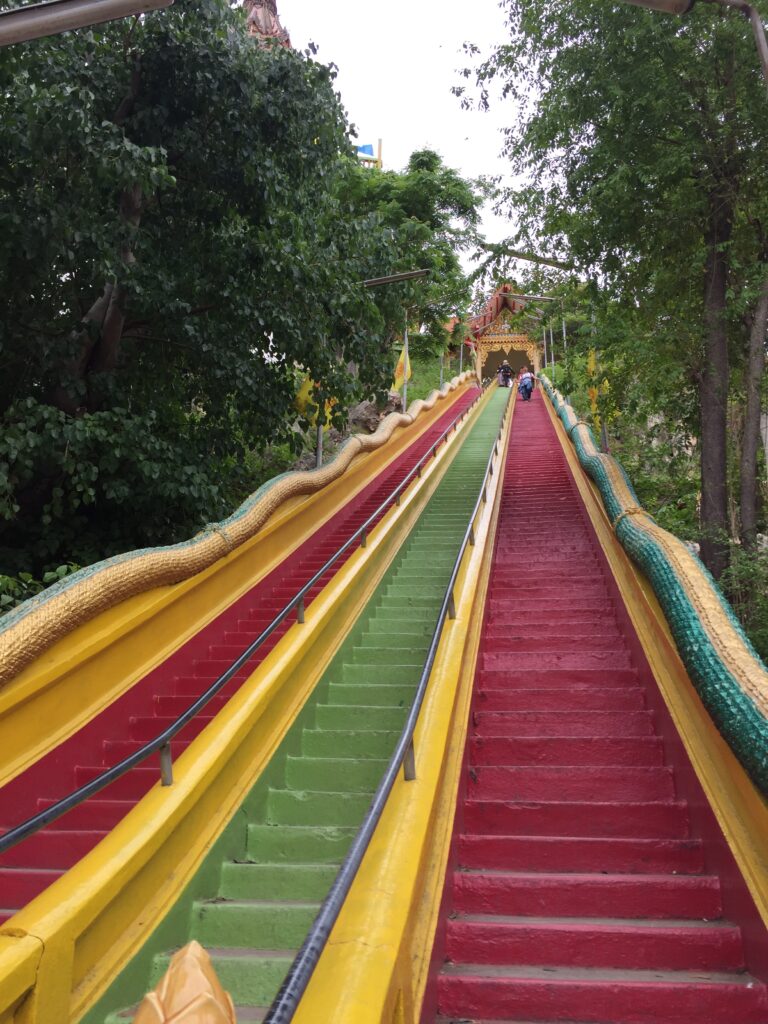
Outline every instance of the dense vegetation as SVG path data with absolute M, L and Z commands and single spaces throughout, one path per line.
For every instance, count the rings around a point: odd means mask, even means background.
M 573 266 L 573 275 L 540 269 L 524 281 L 533 290 L 553 289 L 564 301 L 544 315 L 554 322 L 557 348 L 562 353 L 560 314 L 565 310 L 573 364 L 565 386 L 578 391 L 578 362 L 584 378 L 588 349 L 598 349 L 599 379 L 590 381 L 612 445 L 625 463 L 648 507 L 668 526 L 699 544 L 705 564 L 723 582 L 748 620 L 758 620 L 766 641 L 768 608 L 759 592 L 745 602 L 749 578 L 764 591 L 767 574 L 758 534 L 766 531 L 765 460 L 760 441 L 760 409 L 765 406 L 765 364 L 768 305 L 768 102 L 749 25 L 720 8 L 703 6 L 682 19 L 600 0 L 503 0 L 509 38 L 486 61 L 467 71 L 466 102 L 507 103 L 511 115 L 504 145 L 514 183 L 499 199 L 517 225 L 506 249 L 535 251 Z M 487 267 L 502 278 L 513 264 L 499 245 Z M 581 380 L 580 412 L 588 412 L 587 378 Z
M 456 254 L 473 239 L 481 190 L 445 167 L 433 152 L 417 152 L 403 175 L 363 170 L 354 157 L 331 69 L 289 49 L 259 47 L 244 33 L 242 12 L 221 0 L 186 0 L 153 15 L 0 50 L 0 292 L 0 573 L 32 572 L 37 579 L 67 563 L 86 564 L 121 550 L 178 540 L 230 511 L 257 483 L 270 451 L 300 448 L 314 410 L 330 408 L 339 425 L 353 401 L 385 393 L 392 379 L 394 339 L 402 330 L 405 307 L 428 346 L 446 343 L 440 324 L 461 311 L 469 292 Z M 363 280 L 418 266 L 432 269 L 431 281 L 366 290 Z M 315 385 L 304 417 L 293 408 L 296 391 L 307 374 Z

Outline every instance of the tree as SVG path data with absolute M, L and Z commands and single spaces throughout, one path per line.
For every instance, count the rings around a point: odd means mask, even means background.
M 383 231 L 372 232 L 373 215 L 353 209 L 342 188 L 352 165 L 346 125 L 330 69 L 283 47 L 260 49 L 244 34 L 242 13 L 219 0 L 189 0 L 154 15 L 0 50 L 0 287 L 4 298 L 0 318 L 0 518 L 0 560 L 7 572 L 73 560 L 83 563 L 132 546 L 178 539 L 230 509 L 243 487 L 242 453 L 249 447 L 294 438 L 296 375 L 310 371 L 320 396 L 347 406 L 350 395 L 381 391 L 391 370 L 386 313 L 360 282 L 381 271 L 386 244 Z M 355 377 L 346 372 L 350 361 L 362 367 Z
M 175 541 L 229 512 L 251 490 L 250 454 L 269 444 L 301 445 L 316 409 L 342 426 L 349 406 L 364 397 L 384 395 L 393 375 L 392 340 L 402 327 L 403 305 L 417 303 L 419 320 L 432 329 L 461 303 L 463 281 L 455 251 L 476 223 L 476 193 L 432 153 L 417 154 L 404 176 L 362 170 L 350 147 L 345 116 L 334 90 L 333 70 L 287 48 L 258 46 L 245 33 L 243 12 L 220 0 L 184 0 L 161 13 L 0 50 L 0 285 L 4 299 L 0 319 L 0 571 L 31 570 L 37 575 L 66 562 L 87 563 L 132 547 Z M 363 280 L 417 265 L 433 269 L 429 285 L 368 290 Z M 293 402 L 304 377 L 313 381 L 311 406 L 298 417 Z
M 485 180 L 465 180 L 454 170 L 445 166 L 439 154 L 427 149 L 413 152 L 403 173 L 359 167 L 352 186 L 352 199 L 356 210 L 372 215 L 387 234 L 392 257 L 391 270 L 430 269 L 429 278 L 393 289 L 387 297 L 389 311 L 398 332 L 402 330 L 403 309 L 408 309 L 409 324 L 416 327 L 414 351 L 443 351 L 447 343 L 446 324 L 453 319 L 460 321 L 465 317 L 471 302 L 471 287 L 460 261 L 460 254 L 478 245 L 479 209 L 489 188 Z M 393 303 L 401 310 L 398 318 Z
M 514 98 L 520 107 L 505 136 L 513 172 L 527 180 L 505 194 L 523 222 L 516 242 L 566 253 L 611 293 L 644 310 L 646 319 L 659 333 L 680 332 L 680 358 L 698 386 L 700 414 L 702 556 L 716 576 L 727 561 L 727 458 L 726 413 L 731 371 L 730 347 L 743 364 L 749 331 L 739 312 L 739 302 L 753 296 L 746 314 L 758 351 L 765 342 L 765 308 L 757 298 L 767 274 L 764 231 L 768 210 L 768 116 L 752 39 L 739 19 L 723 18 L 720 11 L 703 9 L 687 20 L 663 19 L 650 12 L 589 0 L 506 0 L 511 39 L 477 70 L 483 103 L 497 81 L 506 99 Z M 757 463 L 748 450 L 741 472 L 747 482 Z M 754 359 L 752 378 L 763 370 Z

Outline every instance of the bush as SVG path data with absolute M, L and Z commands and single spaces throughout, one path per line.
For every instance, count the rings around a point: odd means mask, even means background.
M 69 563 L 43 573 L 42 580 L 36 579 L 29 572 L 22 572 L 15 576 L 0 575 L 0 616 L 29 598 L 34 596 L 47 587 L 53 584 L 77 571 L 81 567 Z
M 721 577 L 720 582 L 753 645 L 764 661 L 768 662 L 768 550 L 744 550 L 740 545 L 732 544 L 731 549 L 730 564 Z

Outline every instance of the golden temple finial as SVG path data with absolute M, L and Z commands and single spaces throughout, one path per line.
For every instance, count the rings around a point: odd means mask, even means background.
M 247 12 L 247 26 L 248 34 L 254 37 L 261 43 L 268 43 L 273 42 L 286 47 L 291 47 L 289 34 L 281 25 L 277 9 L 276 0 L 244 0 L 244 7 Z

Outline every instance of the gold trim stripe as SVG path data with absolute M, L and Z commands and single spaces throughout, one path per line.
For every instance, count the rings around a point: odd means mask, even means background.
M 188 541 L 176 545 L 128 553 L 84 569 L 82 579 L 73 578 L 27 602 L 28 610 L 24 615 L 24 605 L 8 614 L 11 620 L 4 630 L 0 618 L 0 685 L 7 683 L 44 652 L 76 628 L 108 609 L 134 596 L 162 586 L 179 583 L 202 571 L 254 536 L 286 501 L 297 496 L 313 494 L 342 476 L 358 454 L 374 451 L 387 443 L 398 428 L 409 426 L 425 411 L 474 378 L 474 371 L 466 371 L 430 394 L 427 399 L 413 401 L 406 413 L 390 413 L 372 435 L 354 435 L 331 463 L 316 470 L 294 472 L 280 478 L 258 499 L 250 498 L 227 520 L 210 526 Z

